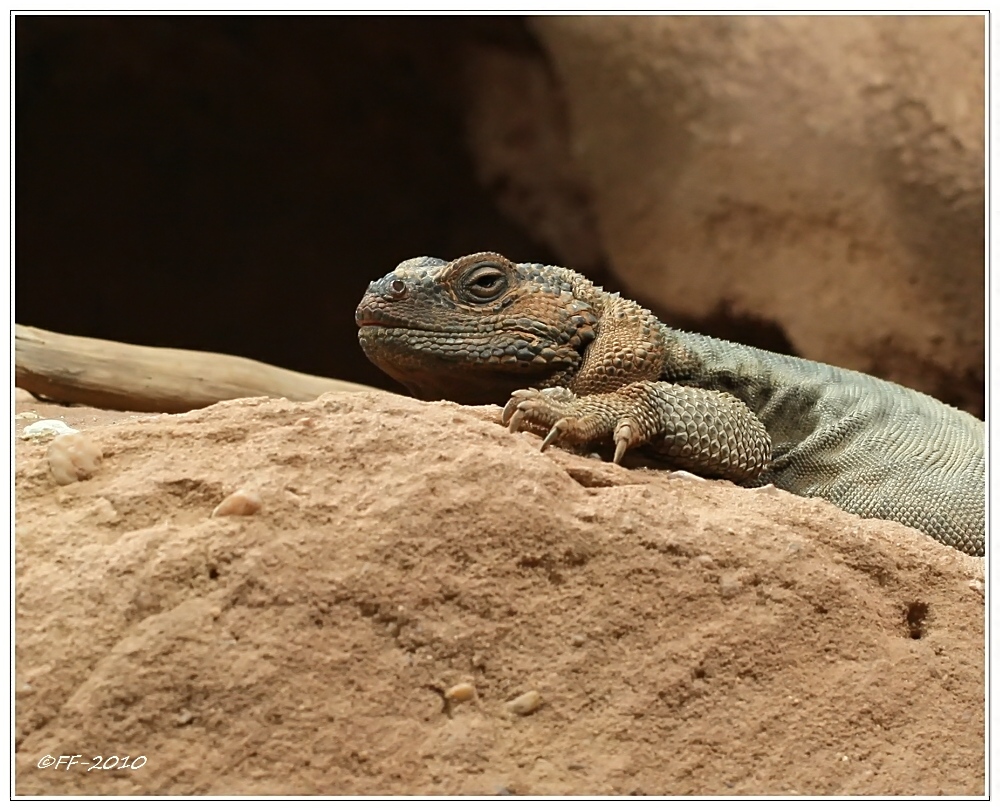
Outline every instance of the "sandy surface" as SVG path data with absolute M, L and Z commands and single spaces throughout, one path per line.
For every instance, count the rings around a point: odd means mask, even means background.
M 48 468 L 46 443 L 16 442 L 16 791 L 20 794 L 458 794 L 981 794 L 984 790 L 984 614 L 981 564 L 897 524 L 853 517 L 821 501 L 614 466 L 554 449 L 541 455 L 535 436 L 512 436 L 494 421 L 499 410 L 420 402 L 388 394 L 328 395 L 306 405 L 266 399 L 235 401 L 178 416 L 106 416 L 63 409 L 104 451 L 95 477 L 59 487 Z M 214 507 L 240 487 L 257 495 L 262 506 L 255 515 L 211 518 Z M 524 716 L 510 712 L 506 702 L 534 689 L 541 706 Z M 473 700 L 445 702 L 441 694 L 464 681 L 476 686 Z M 73 766 L 38 768 L 45 755 L 81 755 Z M 18 411 L 51 409 L 19 398 Z

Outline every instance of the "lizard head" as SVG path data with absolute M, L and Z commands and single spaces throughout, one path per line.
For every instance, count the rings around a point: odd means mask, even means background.
M 449 262 L 424 256 L 402 262 L 393 272 L 370 284 L 356 312 L 360 344 L 371 361 L 422 399 L 445 398 L 468 404 L 505 402 L 513 390 L 528 385 L 557 385 L 571 377 L 582 361 L 583 350 L 595 337 L 599 314 L 579 296 L 592 285 L 585 278 L 565 268 L 514 263 L 499 254 L 484 251 Z

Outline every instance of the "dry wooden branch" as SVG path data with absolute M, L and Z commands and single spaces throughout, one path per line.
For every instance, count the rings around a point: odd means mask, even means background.
M 182 412 L 207 406 L 223 400 L 257 396 L 285 397 L 291 400 L 308 401 L 328 391 L 371 391 L 375 389 L 358 384 L 299 373 L 241 357 L 198 351 L 149 347 L 61 334 L 15 324 L 15 385 L 43 398 L 109 409 L 151 412 Z

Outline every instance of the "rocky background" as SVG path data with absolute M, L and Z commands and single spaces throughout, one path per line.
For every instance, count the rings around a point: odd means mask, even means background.
M 392 387 L 358 350 L 352 312 L 367 283 L 413 255 L 453 256 L 489 248 L 519 260 L 566 263 L 638 298 L 676 325 L 877 374 L 920 389 L 983 416 L 984 392 L 984 22 L 982 17 L 880 17 L 130 18 L 16 17 L 16 316 L 19 323 L 94 337 L 235 353 L 313 373 Z

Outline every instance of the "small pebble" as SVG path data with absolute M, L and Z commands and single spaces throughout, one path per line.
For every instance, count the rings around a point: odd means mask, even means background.
M 255 493 L 246 490 L 240 489 L 226 497 L 212 512 L 212 517 L 229 516 L 233 515 L 246 516 L 257 513 L 262 505 L 260 497 Z
M 52 440 L 47 449 L 47 457 L 50 470 L 58 484 L 63 485 L 90 478 L 100 467 L 103 455 L 100 447 L 90 438 L 77 432 L 67 435 L 59 436 Z
M 32 411 L 24 411 L 16 414 L 15 416 L 15 420 L 39 420 L 39 415 Z
M 980 593 L 984 593 L 985 587 L 983 581 L 977 579 L 973 579 L 967 582 L 970 588 Z
M 780 491 L 773 483 L 769 483 L 762 486 L 751 490 L 752 493 L 771 496 L 776 494 Z
M 468 682 L 463 682 L 455 685 L 446 690 L 444 694 L 445 699 L 451 702 L 458 703 L 469 701 L 476 697 L 476 690 L 474 685 Z
M 542 698 L 539 692 L 531 689 L 505 704 L 506 709 L 512 713 L 517 715 L 524 716 L 532 714 L 540 708 L 543 702 Z
M 684 470 L 676 470 L 668 474 L 668 478 L 686 480 L 696 482 L 705 482 L 706 479 L 688 471 Z
M 20 436 L 24 439 L 31 439 L 52 436 L 70 435 L 78 433 L 77 429 L 72 428 L 62 421 L 58 420 L 41 420 L 24 428 Z
M 570 637 L 571 644 L 578 647 L 583 646 L 586 642 L 586 636 L 582 634 L 575 634 Z

